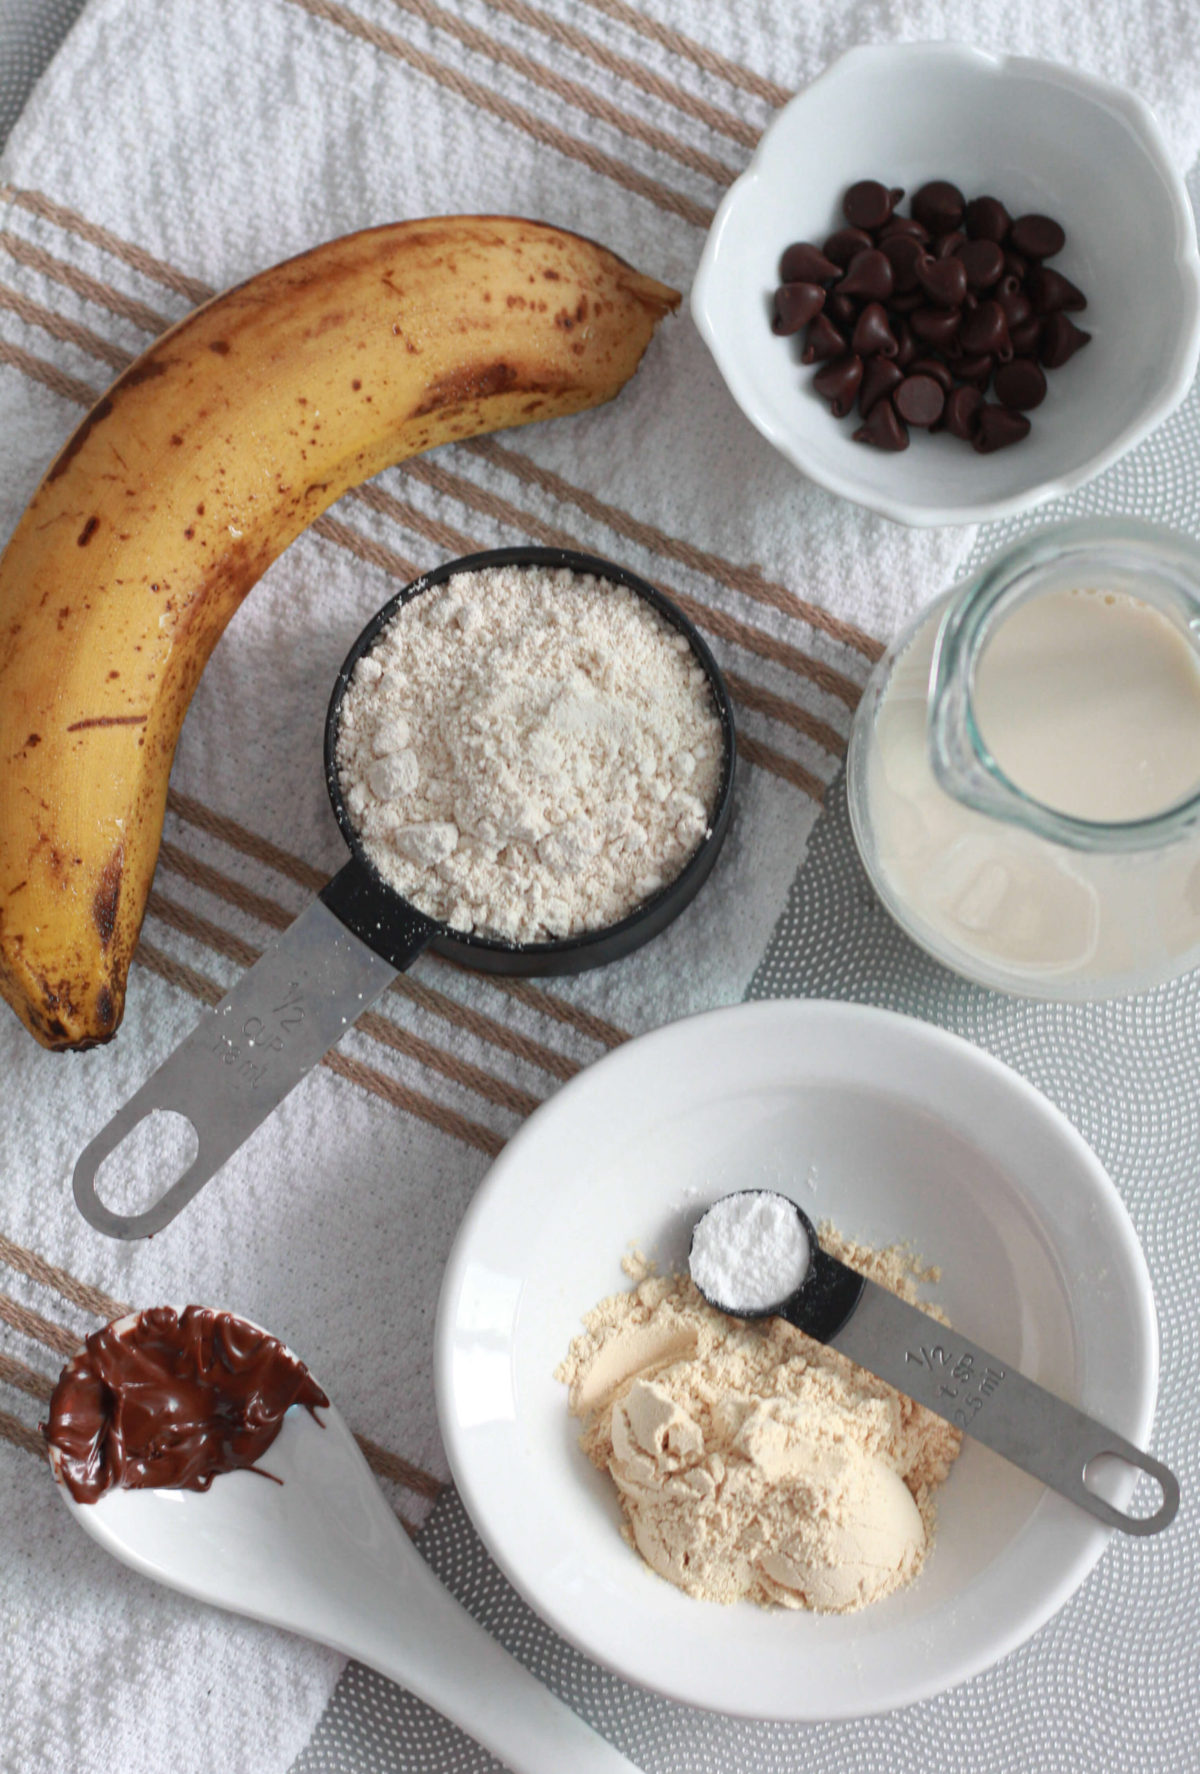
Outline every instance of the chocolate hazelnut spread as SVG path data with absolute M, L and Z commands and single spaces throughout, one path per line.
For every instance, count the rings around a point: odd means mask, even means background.
M 278 1340 L 238 1317 L 192 1305 L 180 1315 L 168 1307 L 153 1308 L 111 1324 L 87 1338 L 84 1348 L 65 1366 L 50 1401 L 49 1422 L 42 1425 L 59 1476 L 78 1503 L 93 1503 L 110 1488 L 171 1487 L 206 1491 L 219 1473 L 252 1467 L 274 1442 L 289 1407 L 299 1403 L 312 1412 L 330 1402 L 308 1371 Z

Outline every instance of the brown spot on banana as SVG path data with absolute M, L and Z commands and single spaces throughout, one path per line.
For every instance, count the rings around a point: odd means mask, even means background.
M 504 361 L 479 365 L 465 365 L 444 375 L 428 387 L 421 402 L 413 409 L 412 418 L 419 418 L 470 402 L 507 392 L 517 385 L 517 372 Z
M 101 873 L 99 882 L 92 903 L 92 916 L 99 935 L 102 948 L 107 949 L 113 938 L 121 889 L 124 861 L 124 847 L 123 842 L 115 849 Z M 107 995 L 111 1009 L 111 994 Z
M 66 731 L 70 733 L 82 731 L 91 728 L 98 728 L 118 726 L 140 726 L 146 723 L 148 717 L 145 713 L 132 715 L 99 715 L 78 720 L 68 725 Z

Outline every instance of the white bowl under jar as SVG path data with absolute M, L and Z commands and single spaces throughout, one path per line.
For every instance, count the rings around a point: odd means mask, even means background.
M 1048 61 L 990 55 L 957 43 L 867 45 L 850 51 L 781 110 L 764 135 L 749 167 L 725 196 L 710 231 L 691 293 L 692 314 L 736 402 L 755 426 L 811 480 L 897 521 L 917 526 L 978 522 L 1009 516 L 1074 489 L 1107 467 L 1157 426 L 1183 398 L 1200 358 L 1200 260 L 1191 205 L 1152 113 L 1138 96 Z M 797 338 L 775 337 L 769 323 L 783 248 L 800 239 L 819 243 L 843 223 L 841 197 L 850 184 L 865 177 L 913 190 L 932 178 L 950 179 L 969 197 L 994 194 L 1016 215 L 1040 211 L 1062 222 L 1068 243 L 1054 262 L 1089 298 L 1081 323 L 1093 336 L 1087 348 L 1049 376 L 1049 391 L 1023 443 L 983 456 L 947 433 L 919 436 L 899 455 L 853 442 L 854 421 L 834 419 L 812 386 L 813 369 L 800 366 Z

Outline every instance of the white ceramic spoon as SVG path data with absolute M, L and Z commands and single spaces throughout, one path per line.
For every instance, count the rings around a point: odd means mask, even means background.
M 94 1503 L 77 1504 L 61 1481 L 57 1489 L 80 1524 L 112 1555 L 146 1576 L 208 1603 L 306 1635 L 367 1664 L 433 1706 L 520 1774 L 636 1774 L 631 1764 L 534 1678 L 459 1606 L 419 1556 L 384 1496 L 343 1419 L 333 1406 L 321 1409 L 319 1422 L 303 1407 L 293 1407 L 258 1469 L 219 1475 L 207 1493 L 180 1489 L 112 1489 Z

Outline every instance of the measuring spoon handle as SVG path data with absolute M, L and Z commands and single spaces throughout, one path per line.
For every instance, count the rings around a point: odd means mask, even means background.
M 108 1235 L 129 1241 L 161 1231 L 186 1205 L 437 933 L 439 926 L 397 901 L 383 931 L 358 864 L 350 861 L 195 1028 L 86 1147 L 75 1165 L 73 1185 L 76 1204 L 91 1226 Z M 145 1117 L 159 1110 L 173 1111 L 189 1120 L 199 1141 L 194 1161 L 149 1209 L 125 1216 L 108 1208 L 95 1191 L 100 1165 Z M 365 933 L 375 916 L 374 942 Z
M 1168 1526 L 1178 1510 L 1180 1493 L 1177 1479 L 1165 1465 L 943 1324 L 870 1280 L 864 1281 L 858 1302 L 838 1330 L 825 1340 L 833 1347 L 1106 1523 L 1134 1535 L 1153 1535 Z M 1162 1501 L 1154 1513 L 1136 1518 L 1110 1503 L 1087 1485 L 1084 1477 L 1089 1464 L 1100 1456 L 1113 1456 L 1154 1478 L 1162 1490 Z M 862 1279 L 844 1265 L 836 1265 L 857 1281 Z

